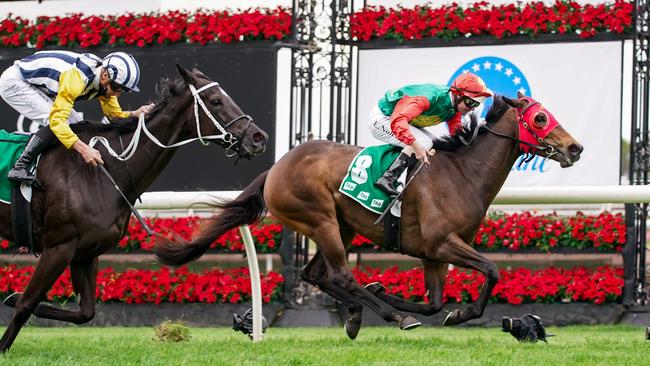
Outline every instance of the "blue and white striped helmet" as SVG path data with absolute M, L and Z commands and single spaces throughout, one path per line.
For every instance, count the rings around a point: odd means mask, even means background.
M 133 57 L 133 56 L 124 52 L 115 52 L 106 56 L 103 60 L 102 65 L 108 73 L 110 79 L 123 87 L 129 91 L 139 92 L 138 84 L 140 77 L 140 70 L 137 62 Z

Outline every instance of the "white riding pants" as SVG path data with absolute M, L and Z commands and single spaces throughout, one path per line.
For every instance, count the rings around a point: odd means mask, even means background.
M 404 148 L 407 146 L 392 133 L 391 127 L 390 116 L 385 116 L 381 111 L 377 105 L 375 105 L 370 112 L 370 129 L 372 136 L 386 143 Z M 409 125 L 409 129 L 417 141 L 425 150 L 429 150 L 432 148 L 433 144 L 432 136 L 426 133 L 416 126 Z
M 27 83 L 23 78 L 18 66 L 13 65 L 5 70 L 0 77 L 0 95 L 4 101 L 25 117 L 43 126 L 49 125 L 49 118 L 54 100 L 31 84 Z M 67 123 L 73 124 L 82 121 L 82 114 L 72 109 Z

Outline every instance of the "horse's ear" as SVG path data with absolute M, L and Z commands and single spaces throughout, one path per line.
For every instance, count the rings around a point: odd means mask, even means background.
M 177 70 L 178 72 L 185 81 L 189 84 L 194 84 L 194 78 L 190 71 L 189 71 L 182 66 L 178 64 L 176 64 Z
M 196 76 L 202 77 L 209 80 L 209 79 L 205 74 L 195 67 L 192 69 L 192 73 Z
M 503 101 L 510 106 L 514 108 L 518 108 L 522 107 L 523 102 L 522 104 L 520 101 L 511 99 L 505 96 L 501 96 Z
M 521 99 L 521 98 L 525 97 L 525 94 L 524 94 L 519 91 L 517 91 L 517 98 Z

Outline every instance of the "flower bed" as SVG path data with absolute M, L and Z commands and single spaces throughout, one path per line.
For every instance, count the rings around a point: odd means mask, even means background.
M 227 269 L 223 270 L 217 269 L 207 270 L 200 273 L 192 273 L 185 266 L 175 270 L 164 267 L 158 270 L 129 270 L 119 273 L 110 268 L 98 271 L 96 295 L 98 303 L 119 302 L 140 304 L 145 303 L 238 303 L 251 301 L 251 288 L 248 268 Z M 20 267 L 11 265 L 0 269 L 0 298 L 4 298 L 14 292 L 23 292 L 34 270 L 32 266 Z M 67 302 L 74 298 L 69 270 L 66 270 L 47 294 L 48 301 Z M 280 286 L 283 282 L 282 275 L 273 272 L 261 276 L 261 286 L 263 302 L 275 301 L 279 299 Z
M 159 270 L 130 270 L 120 273 L 108 268 L 99 271 L 97 278 L 97 300 L 102 303 L 117 302 L 141 304 L 146 303 L 240 303 L 250 301 L 251 292 L 248 268 L 221 270 L 217 269 L 207 270 L 200 273 L 192 273 L 185 267 L 175 270 L 164 267 Z M 602 267 L 593 270 L 582 267 L 567 269 L 551 268 L 535 271 L 523 268 L 512 270 L 500 270 L 500 280 L 492 293 L 491 302 L 515 304 L 532 303 L 585 302 L 597 304 L 618 301 L 621 297 L 623 282 L 623 272 L 622 268 Z M 426 301 L 422 268 L 400 271 L 393 267 L 384 270 L 373 268 L 354 269 L 354 275 L 361 284 L 377 281 L 382 283 L 390 293 L 412 301 Z M 479 289 L 484 281 L 483 276 L 477 273 L 452 269 L 448 273 L 442 301 L 452 303 L 464 303 L 476 300 Z M 34 270 L 34 267 L 19 267 L 11 265 L 0 269 L 0 300 L 14 292 L 23 292 Z M 279 301 L 283 278 L 279 273 L 271 272 L 262 276 L 262 296 L 265 303 Z M 48 301 L 65 302 L 74 299 L 69 273 L 67 269 L 47 295 Z
M 198 216 L 175 218 L 145 218 L 146 223 L 153 231 L 171 238 L 176 234 L 186 240 L 191 239 L 194 232 L 199 229 L 202 221 Z M 276 252 L 281 239 L 282 226 L 268 216 L 258 223 L 249 226 L 258 252 L 263 253 Z M 137 220 L 132 219 L 129 224 L 127 234 L 118 244 L 118 249 L 127 252 L 138 250 L 150 251 L 154 248 L 153 237 L 148 237 L 146 232 Z M 215 250 L 230 252 L 241 252 L 245 251 L 243 242 L 238 227 L 229 231 L 212 243 L 211 248 Z
M 229 43 L 254 40 L 280 40 L 289 36 L 291 25 L 291 13 L 286 9 L 280 7 L 273 9 L 251 9 L 238 12 L 224 11 L 209 11 L 201 10 L 193 12 L 169 11 L 165 13 L 137 14 L 128 14 L 113 16 L 86 16 L 78 14 L 62 17 L 39 16 L 36 21 L 10 16 L 0 21 L 0 44 L 9 47 L 21 47 L 26 46 L 40 48 L 47 46 L 81 47 L 83 48 L 102 45 L 112 45 L 116 46 L 133 45 L 140 47 L 156 44 L 167 44 L 180 42 L 204 45 L 208 43 Z
M 621 252 L 626 240 L 626 228 L 623 215 L 604 212 L 598 215 L 586 215 L 579 212 L 576 216 L 564 217 L 557 215 L 538 215 L 528 212 L 511 214 L 497 213 L 490 214 L 479 228 L 474 241 L 475 247 L 489 251 L 506 249 L 512 251 L 517 251 L 523 248 L 536 248 L 542 251 L 548 251 L 559 248 L 583 249 L 594 248 L 602 252 Z
M 544 215 L 527 212 L 508 214 L 500 212 L 495 212 L 489 214 L 480 226 L 474 239 L 473 246 L 481 251 L 501 251 L 516 252 L 526 249 L 531 249 L 543 252 L 547 252 L 560 249 L 570 249 L 575 250 L 594 249 L 600 252 L 621 252 L 626 240 L 626 228 L 623 215 L 604 212 L 598 215 L 586 215 L 579 212 L 574 216 L 566 217 L 555 214 Z M 357 249 L 380 249 L 368 239 L 358 235 L 351 244 Z
M 613 2 L 598 4 L 579 4 L 574 1 L 559 0 L 550 6 L 540 2 L 493 5 L 486 1 L 479 1 L 468 7 L 463 7 L 455 3 L 434 8 L 429 6 L 416 6 L 412 8 L 400 8 L 368 7 L 352 15 L 351 22 L 352 37 L 357 40 L 367 41 L 373 39 L 396 39 L 402 41 L 415 40 L 430 37 L 436 37 L 446 40 L 463 37 L 486 35 L 499 39 L 511 36 L 522 35 L 536 36 L 542 34 L 578 34 L 582 38 L 587 38 L 600 33 L 619 33 L 632 32 L 634 2 L 618 0 Z
M 525 268 L 510 270 L 500 270 L 500 280 L 492 292 L 490 302 L 511 304 L 569 302 L 588 302 L 596 304 L 618 301 L 622 293 L 623 279 L 623 269 L 604 266 L 593 269 L 578 267 L 567 269 L 550 267 L 542 270 L 535 271 Z M 422 268 L 417 268 L 405 271 L 400 271 L 394 267 L 384 270 L 368 268 L 353 271 L 357 281 L 364 285 L 373 282 L 380 282 L 385 286 L 387 292 L 412 301 L 426 301 Z M 479 272 L 467 272 L 453 268 L 448 272 L 443 294 L 443 303 L 465 303 L 475 301 L 478 297 L 480 288 L 485 279 Z
M 626 240 L 626 229 L 623 215 L 604 212 L 598 215 L 586 215 L 579 212 L 576 216 L 566 217 L 555 215 L 542 215 L 529 212 L 507 214 L 498 212 L 489 214 L 479 228 L 475 238 L 474 246 L 481 251 L 503 251 L 516 252 L 524 250 L 534 250 L 545 252 L 561 249 L 581 250 L 590 249 L 605 253 L 621 252 Z M 174 233 L 187 240 L 191 239 L 192 235 L 200 226 L 202 220 L 196 216 L 175 218 L 146 218 L 146 222 L 154 231 L 173 238 Z M 282 226 L 271 217 L 267 217 L 260 222 L 249 227 L 259 253 L 276 253 L 281 240 Z M 137 220 L 130 220 L 127 235 L 121 239 L 116 250 L 120 252 L 149 251 L 153 250 L 153 243 Z M 244 246 L 238 229 L 233 229 L 216 240 L 211 247 L 213 251 L 230 252 L 244 252 Z M 357 235 L 352 242 L 353 250 L 371 251 L 381 249 L 363 236 Z M 12 251 L 16 248 L 14 244 L 6 240 L 0 240 L 0 249 Z
M 574 1 L 558 0 L 551 6 L 540 3 L 493 5 L 486 1 L 479 1 L 467 7 L 463 7 L 455 3 L 438 7 L 418 6 L 411 8 L 400 8 L 368 7 L 352 15 L 350 21 L 351 36 L 357 41 L 367 41 L 373 39 L 395 39 L 403 41 L 434 37 L 446 40 L 463 37 L 486 35 L 498 38 L 520 35 L 536 36 L 542 34 L 577 34 L 584 39 L 600 33 L 628 33 L 632 31 L 633 13 L 633 2 L 620 0 L 599 4 L 579 4 Z M 107 16 L 86 16 L 78 14 L 62 17 L 41 16 L 35 21 L 9 16 L 0 22 L 0 45 L 8 47 L 90 47 L 104 45 L 124 46 L 131 45 L 142 47 L 155 44 L 188 43 L 203 45 L 210 43 L 230 43 L 253 40 L 280 40 L 290 37 L 292 16 L 289 9 L 278 7 L 273 9 L 256 8 L 236 12 L 199 10 L 194 12 L 170 11 L 164 13 L 130 14 Z

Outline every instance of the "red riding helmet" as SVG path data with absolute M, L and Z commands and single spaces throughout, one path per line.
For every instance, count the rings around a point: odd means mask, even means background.
M 487 87 L 484 81 L 475 74 L 468 72 L 464 72 L 457 76 L 453 82 L 450 88 L 452 92 L 458 95 L 468 97 L 481 102 L 487 97 L 492 97 L 492 92 Z

